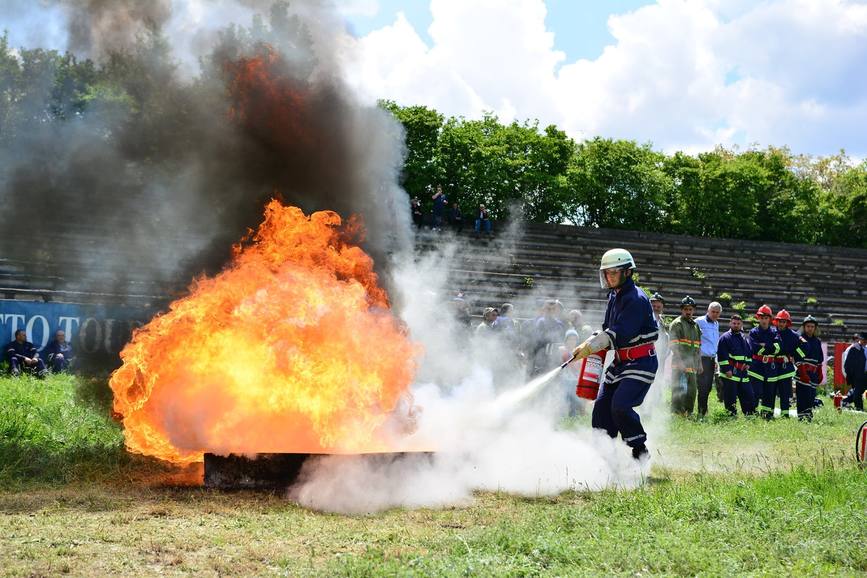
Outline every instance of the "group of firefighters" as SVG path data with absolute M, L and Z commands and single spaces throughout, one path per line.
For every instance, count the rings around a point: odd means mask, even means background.
M 619 435 L 631 449 L 633 458 L 642 462 L 649 454 L 646 444 L 647 436 L 635 408 L 641 405 L 655 379 L 662 360 L 657 350 L 657 341 L 661 334 L 667 338 L 672 357 L 672 380 L 675 388 L 682 384 L 695 395 L 698 374 L 703 371 L 700 352 L 702 331 L 692 318 L 696 302 L 688 296 L 681 301 L 681 314 L 666 331 L 645 292 L 635 285 L 632 277 L 636 264 L 631 254 L 623 249 L 611 249 L 603 255 L 599 270 L 600 285 L 610 290 L 603 325 L 572 351 L 572 360 L 580 360 L 614 350 L 613 360 L 600 378 L 601 386 L 593 406 L 592 426 L 615 438 Z M 739 400 L 742 413 L 749 415 L 758 414 L 770 420 L 778 396 L 782 414 L 788 417 L 793 378 L 795 382 L 798 418 L 811 420 L 818 386 L 822 383 L 823 352 L 817 334 L 817 320 L 810 315 L 802 321 L 800 333 L 793 330 L 791 316 L 783 309 L 775 317 L 769 306 L 763 304 L 756 313 L 757 325 L 745 335 L 741 316 L 732 314 L 730 329 L 718 338 L 717 359 L 723 384 L 723 396 L 726 409 L 734 415 Z M 685 392 L 679 390 L 674 396 L 675 400 Z
M 777 398 L 782 417 L 788 417 L 794 380 L 797 412 L 798 419 L 811 420 L 816 398 L 816 389 L 823 382 L 822 367 L 824 359 L 821 342 L 817 336 L 818 321 L 810 315 L 802 321 L 799 333 L 792 329 L 791 315 L 784 309 L 774 315 L 769 305 L 762 305 L 755 314 L 756 324 L 748 333 L 743 330 L 743 320 L 739 314 L 731 314 L 730 329 L 718 338 L 716 355 L 722 387 L 722 400 L 727 411 L 734 416 L 737 412 L 737 402 L 744 416 L 758 414 L 768 419 L 773 417 Z M 687 413 L 695 396 L 699 375 L 708 368 L 702 366 L 699 351 L 703 331 L 693 318 L 696 302 L 688 296 L 681 301 L 681 315 L 671 323 L 669 334 L 669 346 L 672 358 L 673 409 L 677 412 Z

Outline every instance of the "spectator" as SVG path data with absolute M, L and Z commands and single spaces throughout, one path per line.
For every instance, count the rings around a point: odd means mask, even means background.
M 652 305 L 654 319 L 659 329 L 659 335 L 656 343 L 656 347 L 659 363 L 661 369 L 668 355 L 669 343 L 668 327 L 669 322 L 665 317 L 663 312 L 664 310 L 665 301 L 659 292 L 655 292 L 650 299 L 651 307 Z
M 533 343 L 531 351 L 533 360 L 531 374 L 537 375 L 551 369 L 554 358 L 552 346 L 560 343 L 565 333 L 564 324 L 559 320 L 563 308 L 561 303 L 556 300 L 548 300 L 543 307 L 542 316 L 535 320 L 533 331 Z
M 670 342 L 672 357 L 672 412 L 687 416 L 692 414 L 694 408 L 697 388 L 696 376 L 701 369 L 700 351 L 701 341 L 701 330 L 693 319 L 695 301 L 687 295 L 681 302 L 681 315 L 672 322 L 669 328 Z
M 450 225 L 453 229 L 459 233 L 463 231 L 463 216 L 460 208 L 457 202 L 454 202 L 448 214 L 448 220 Z
M 476 328 L 475 331 L 477 335 L 489 335 L 494 333 L 495 329 L 494 325 L 498 318 L 498 309 L 491 307 L 487 307 L 483 313 L 483 319 Z
M 10 366 L 10 371 L 13 376 L 19 376 L 23 370 L 28 369 L 35 371 L 37 378 L 44 378 L 46 374 L 46 370 L 44 362 L 40 358 L 37 350 L 34 345 L 26 340 L 26 335 L 25 330 L 20 329 L 15 332 L 15 339 L 6 346 L 6 359 Z
M 421 229 L 423 222 L 423 215 L 421 203 L 418 197 L 413 197 L 410 204 L 412 219 L 414 226 Z
M 43 351 L 46 358 L 47 366 L 55 373 L 59 373 L 63 371 L 69 370 L 74 358 L 74 353 L 71 344 L 66 341 L 64 330 L 56 330 L 55 339 L 50 342 Z
M 517 332 L 517 323 L 512 316 L 514 307 L 513 304 L 507 302 L 502 304 L 499 309 L 498 316 L 492 327 L 497 331 L 510 336 L 514 336 Z
M 846 405 L 854 405 L 855 409 L 863 411 L 863 397 L 867 380 L 867 352 L 865 352 L 865 346 L 867 346 L 867 336 L 863 333 L 856 333 L 854 337 L 854 343 L 845 350 L 843 356 L 843 372 L 846 378 L 846 382 L 850 389 L 844 401 Z
M 442 190 L 442 185 L 437 185 L 435 194 L 432 196 L 433 202 L 433 208 L 432 212 L 433 218 L 433 229 L 439 231 L 441 230 L 444 215 L 447 204 L 447 199 Z
M 469 305 L 465 299 L 462 293 L 459 293 L 451 300 L 452 314 L 457 323 L 460 327 L 467 328 L 472 324 L 472 317 L 470 313 Z
M 567 317 L 567 327 L 575 331 L 580 335 L 580 331 L 583 326 L 583 316 L 581 312 L 577 309 L 573 309 L 568 312 Z
M 701 332 L 700 357 L 701 371 L 698 377 L 698 412 L 699 416 L 706 416 L 708 409 L 708 400 L 710 392 L 713 388 L 716 371 L 716 359 L 718 342 L 720 337 L 719 324 L 718 320 L 722 311 L 722 305 L 717 302 L 713 302 L 708 305 L 706 315 L 696 320 Z
M 480 204 L 474 226 L 476 234 L 479 234 L 482 229 L 488 234 L 490 235 L 492 231 L 492 227 L 488 210 L 487 210 L 483 204 Z

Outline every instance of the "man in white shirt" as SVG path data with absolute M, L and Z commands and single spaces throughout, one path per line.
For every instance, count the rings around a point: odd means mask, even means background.
M 701 345 L 700 349 L 702 370 L 698 376 L 698 412 L 700 416 L 706 416 L 708 409 L 708 399 L 710 392 L 713 388 L 716 375 L 716 360 L 717 348 L 720 335 L 718 320 L 722 311 L 721 303 L 711 302 L 708 307 L 706 315 L 697 319 L 696 324 L 701 328 Z

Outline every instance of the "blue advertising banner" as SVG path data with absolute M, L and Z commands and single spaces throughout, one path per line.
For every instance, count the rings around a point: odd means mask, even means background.
M 108 354 L 117 354 L 128 340 L 133 329 L 146 323 L 154 314 L 152 310 L 134 307 L 48 302 L 36 302 L 13 300 L 0 300 L 0 345 L 13 341 L 15 332 L 19 329 L 25 329 L 28 339 L 41 351 L 53 337 L 57 329 L 62 329 L 78 354 L 101 356 Z

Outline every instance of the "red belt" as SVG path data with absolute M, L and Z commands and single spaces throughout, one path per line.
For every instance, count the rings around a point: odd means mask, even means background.
M 795 361 L 791 358 L 786 356 L 767 356 L 753 355 L 751 359 L 764 363 L 778 362 L 780 363 L 791 362 Z
M 615 354 L 617 361 L 633 361 L 650 356 L 655 355 L 655 344 L 651 342 L 646 344 L 625 348 L 617 349 Z
M 733 362 L 732 365 L 733 368 L 739 371 L 747 370 L 749 366 L 745 363 L 739 362 Z

